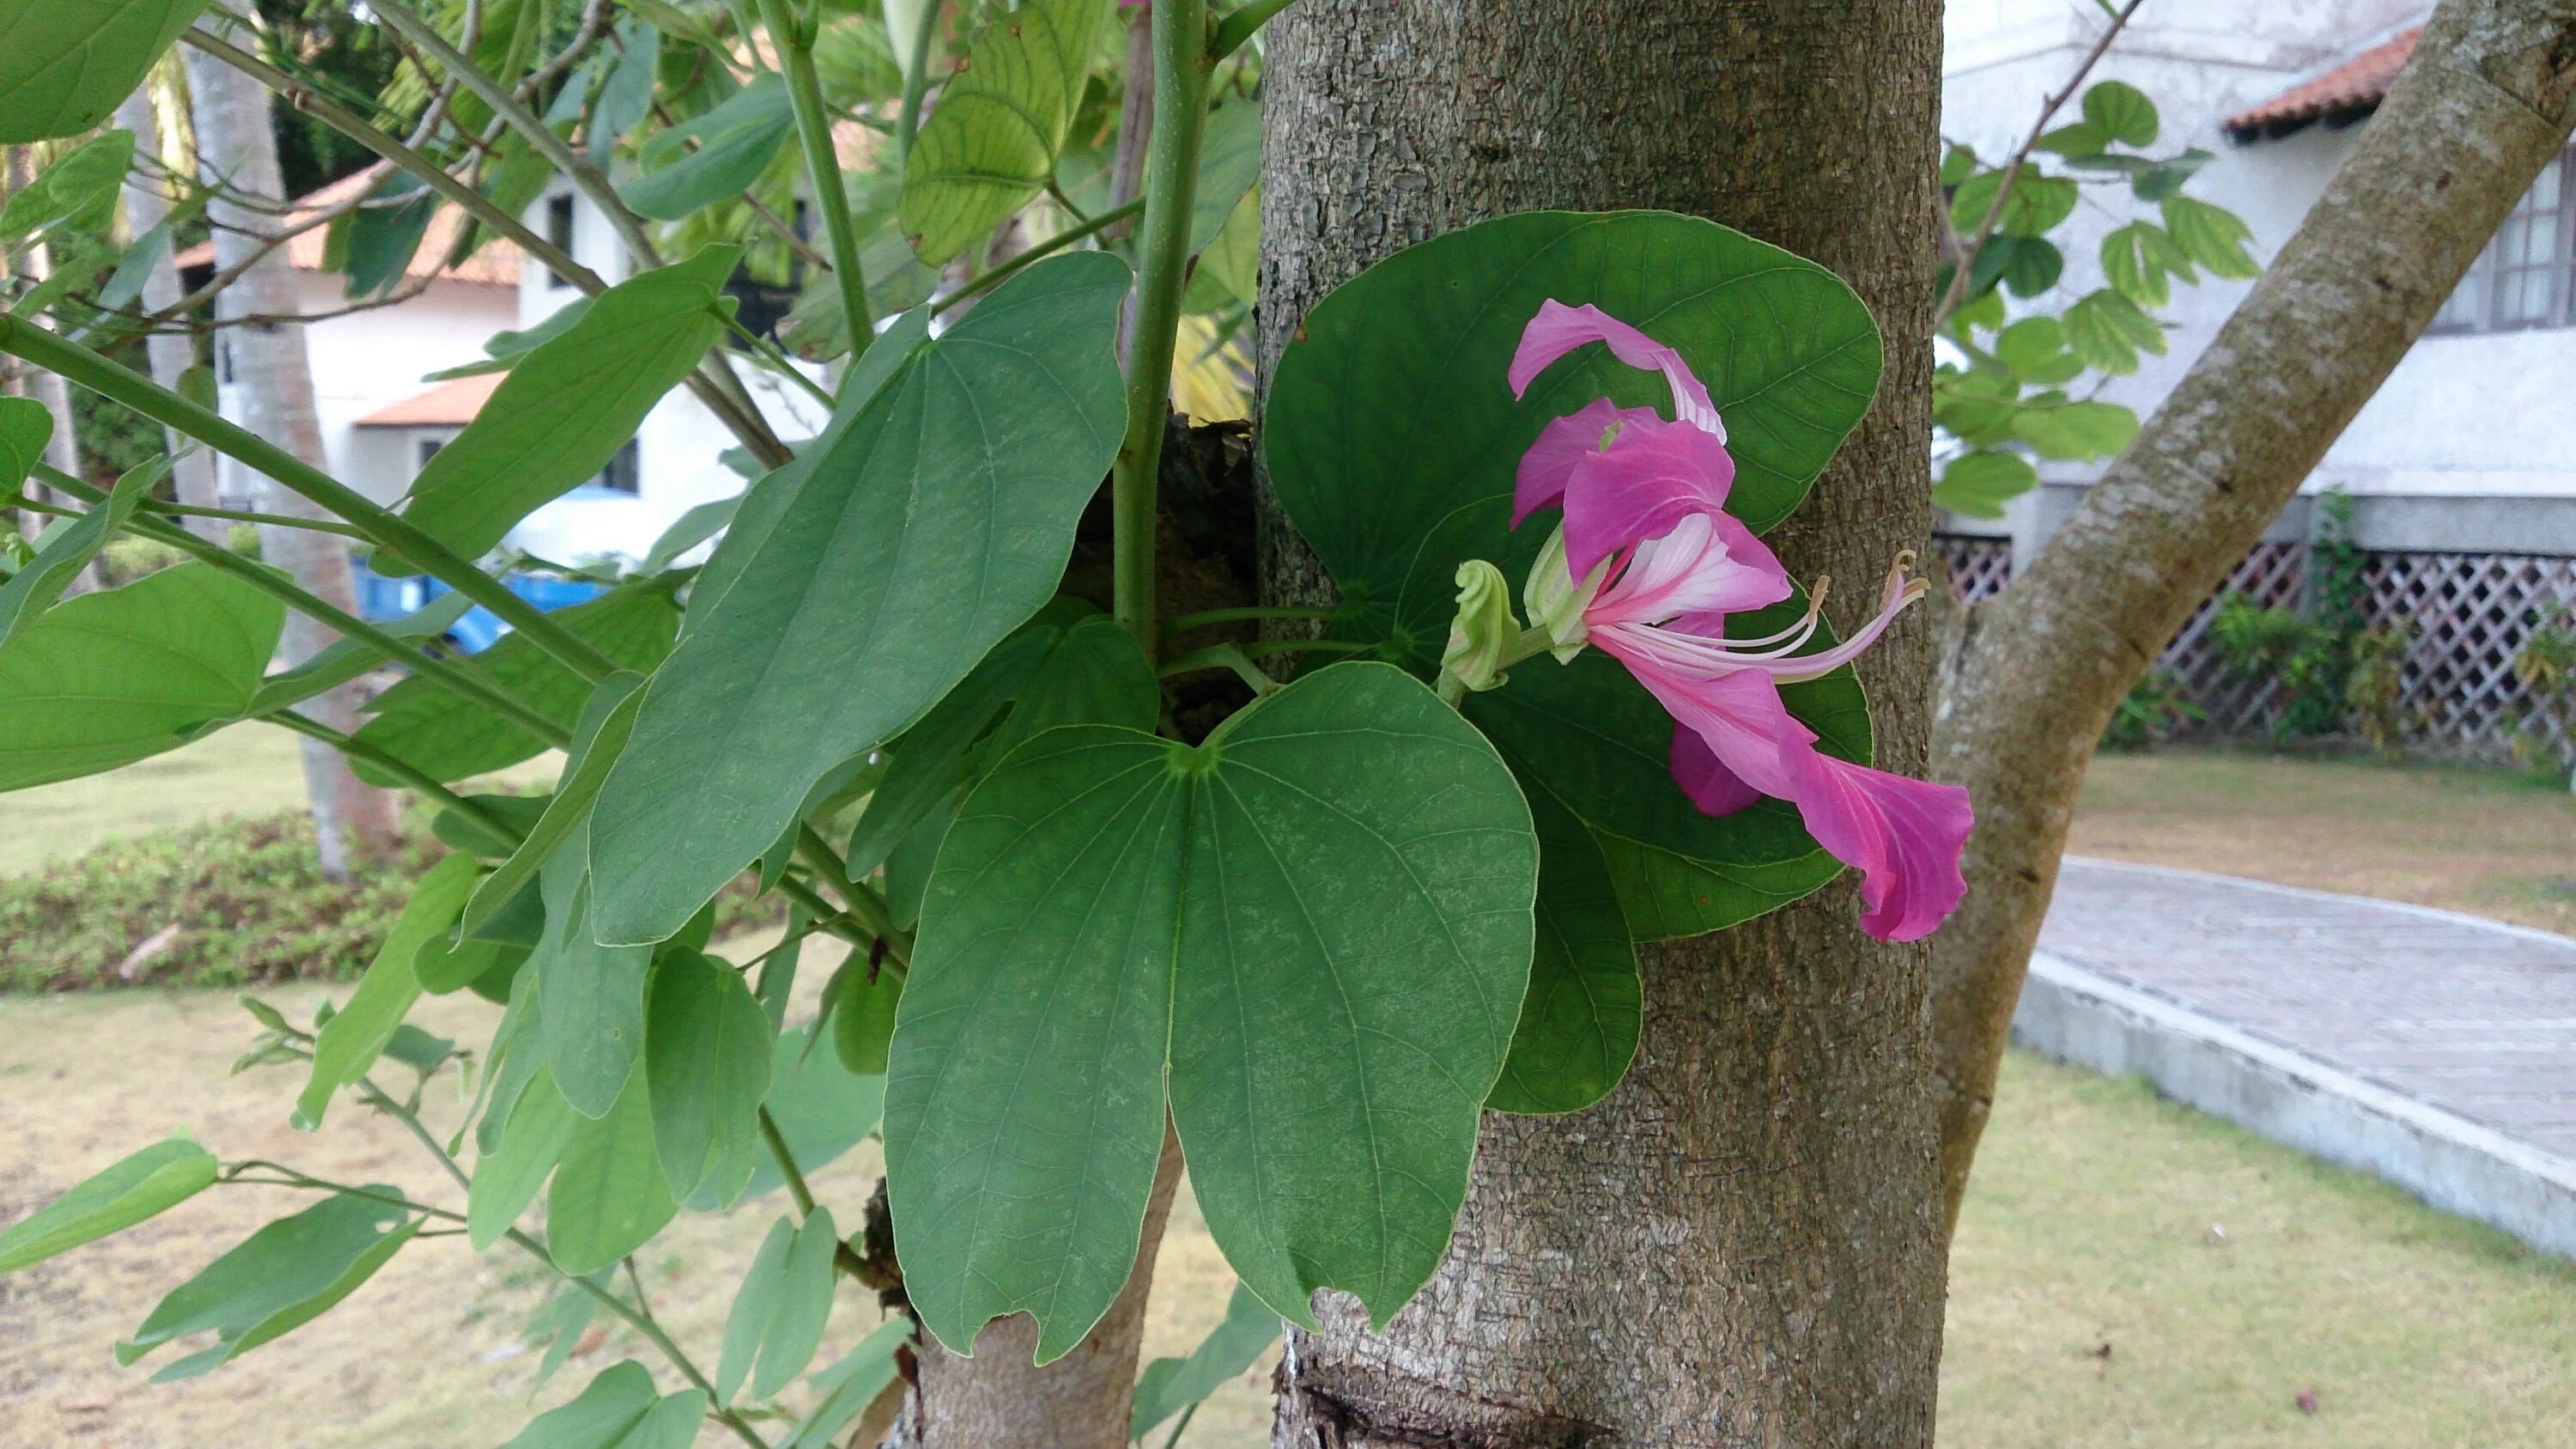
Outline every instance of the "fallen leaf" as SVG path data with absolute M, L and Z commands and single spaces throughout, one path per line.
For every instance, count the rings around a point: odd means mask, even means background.
M 2300 1390 L 2294 1397 L 2295 1406 L 2304 1414 L 2312 1416 L 2318 1412 L 2319 1402 L 2318 1392 L 2313 1387 Z

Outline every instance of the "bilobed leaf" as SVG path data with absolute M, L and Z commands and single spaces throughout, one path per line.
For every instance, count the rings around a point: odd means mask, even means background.
M 602 679 L 583 710 L 558 787 L 520 843 L 478 888 L 462 914 L 461 928 L 468 936 L 499 914 L 518 894 L 536 881 L 547 860 L 583 823 L 609 767 L 624 746 L 639 703 L 643 676 L 623 669 Z
M 731 521 L 742 500 L 741 494 L 693 506 L 672 522 L 650 547 L 640 566 L 640 572 L 647 574 L 657 573 L 668 567 L 681 555 L 722 531 Z
M 780 1299 L 788 1257 L 798 1234 L 793 1220 L 782 1216 L 771 1225 L 750 1266 L 728 1312 L 714 1384 L 718 1402 L 731 1405 L 757 1358 Z
M 0 208 L 0 242 L 12 243 L 66 225 L 85 231 L 102 231 L 112 216 L 119 187 L 133 158 L 135 139 L 132 131 L 110 130 L 63 153 Z
M 1998 334 L 1993 345 L 1994 356 L 2012 370 L 2015 378 L 2024 384 L 2053 385 L 2068 381 L 2082 372 L 2082 363 L 2067 351 L 2064 328 L 2055 318 L 2034 315 L 2013 322 Z
M 346 276 L 345 294 L 353 299 L 385 294 L 404 280 L 441 200 L 416 177 L 402 171 L 390 171 L 369 190 L 369 204 L 348 215 L 333 231 L 341 270 Z
M 2039 480 L 2033 465 L 2019 454 L 1993 449 L 1966 453 L 1949 462 L 1933 489 L 1933 500 L 1940 508 L 1969 517 L 2003 518 L 2003 503 L 2037 486 Z
M 723 329 L 721 289 L 739 256 L 739 248 L 710 245 L 683 262 L 634 276 L 595 299 L 574 325 L 521 358 L 472 422 L 436 454 L 416 477 L 402 512 L 407 520 L 469 558 L 495 547 L 530 512 L 599 473 L 666 392 L 686 378 Z M 409 571 L 400 561 L 379 554 L 380 571 Z
M 2119 455 L 2136 433 L 2139 421 L 2133 411 L 2118 404 L 2096 401 L 2077 401 L 2023 408 L 2015 417 L 2014 432 L 2044 458 L 2063 460 L 2106 460 Z
M 1437 1266 L 1462 1198 L 1480 1107 L 1501 1068 L 1527 981 L 1538 851 L 1519 789 L 1488 743 L 1422 685 L 1384 664 L 1341 664 L 1269 695 L 1196 750 L 1134 730 L 1086 725 L 1052 730 L 1019 747 L 970 796 L 943 845 L 893 1042 L 885 1132 L 896 1241 L 914 1307 L 945 1343 L 967 1345 L 988 1318 L 1025 1309 L 1039 1318 L 1041 1363 L 1079 1343 L 1127 1280 L 1170 1106 L 1209 1228 L 1244 1280 L 1271 1307 L 1306 1322 L 1313 1288 L 1353 1290 L 1382 1324 Z
M 2250 280 L 2260 274 L 2260 267 L 2251 254 L 2252 229 L 2232 211 L 2180 194 L 2168 196 L 2160 203 L 2166 230 L 2185 256 L 2214 276 L 2234 280 Z
M 430 679 L 415 677 L 400 681 L 370 702 L 371 717 L 357 737 L 440 780 L 459 780 L 501 769 L 543 753 L 548 743 L 516 723 Z M 668 579 L 628 585 L 553 615 L 557 622 L 625 669 L 648 674 L 669 654 L 680 624 Z M 515 632 L 468 662 L 491 685 L 572 731 L 593 691 L 591 683 Z M 359 757 L 352 768 L 369 783 L 391 786 L 401 783 Z
M 383 666 L 386 661 L 371 643 L 342 637 L 293 667 L 265 677 L 245 713 L 256 717 L 316 696 Z M 375 625 L 382 632 L 405 641 L 437 640 L 475 605 L 470 597 L 450 590 L 410 614 Z
M 701 576 L 686 637 L 649 686 L 633 734 L 594 807 L 595 929 L 605 941 L 665 940 L 790 824 L 813 784 L 833 767 L 892 738 L 928 710 L 993 647 L 1052 597 L 1070 553 L 1075 522 L 1114 458 L 1123 415 L 1111 341 L 1129 272 L 1105 253 L 1073 253 L 1036 263 L 993 292 L 951 330 L 913 350 L 859 411 L 801 456 L 792 489 L 757 488 Z
M 0 397 L 0 499 L 12 499 L 43 456 L 54 426 L 51 410 L 32 398 Z
M 1636 1051 L 1641 1024 L 1642 996 L 1637 957 L 1606 860 L 1584 824 L 1549 793 L 1524 783 L 1541 849 L 1534 952 L 1530 980 L 1505 1066 L 1486 1104 L 1492 1110 L 1525 1114 L 1568 1113 L 1595 1103 L 1619 1083 Z
M 146 1220 L 190 1197 L 213 1182 L 219 1167 L 214 1156 L 189 1140 L 174 1138 L 136 1152 L 69 1189 L 50 1203 L 0 1231 L 0 1275 L 16 1271 Z
M 309 1321 L 353 1292 L 418 1230 L 422 1221 L 395 1204 L 403 1197 L 400 1188 L 376 1184 L 365 1189 L 371 1197 L 334 1193 L 293 1216 L 269 1223 L 162 1299 L 132 1338 L 115 1346 L 118 1362 L 130 1365 L 159 1346 L 203 1331 L 217 1334 L 216 1348 L 180 1361 L 156 1376 L 156 1381 L 198 1374 Z
M 2137 371 L 2140 351 L 2162 356 L 2167 346 L 2161 327 L 2128 297 L 2107 288 L 2087 295 L 2071 306 L 2063 316 L 2070 350 L 2090 367 L 2110 374 L 2123 375 Z
M 604 1119 L 575 1121 L 547 1197 L 547 1243 L 562 1270 L 577 1275 L 609 1267 L 651 1239 L 678 1211 L 658 1159 L 645 1074 L 631 1073 L 626 1087 Z
M 2137 87 L 2119 80 L 2102 80 L 2089 87 L 2082 98 L 2083 119 L 2111 139 L 2138 149 L 2155 143 L 2160 127 L 2158 112 L 2152 101 Z
M 2043 238 L 1999 233 L 1989 238 L 1977 252 L 1971 271 L 1971 292 L 1982 295 L 1999 282 L 2018 297 L 2033 297 L 2053 287 L 2063 271 L 2064 257 L 2058 247 Z
M 99 773 L 187 743 L 191 729 L 238 716 L 252 700 L 283 625 L 283 607 L 265 593 L 204 563 L 191 562 L 154 572 L 129 585 L 64 601 L 27 625 L 0 655 L 0 791 Z
M 775 1299 L 762 1335 L 758 1366 L 750 1381 L 752 1397 L 763 1400 L 775 1396 L 804 1371 L 820 1344 L 831 1309 L 835 1283 L 835 1257 L 839 1242 L 836 1225 L 829 1209 L 819 1207 L 795 1231 L 780 1266 Z
M 736 197 L 757 182 L 794 130 L 794 118 L 785 82 L 778 74 L 765 72 L 704 115 L 653 136 L 638 157 L 646 172 L 618 188 L 620 197 L 638 215 L 674 222 L 714 203 Z M 689 139 L 700 143 L 695 152 L 684 148 Z
M 163 456 L 129 470 L 117 482 L 106 501 L 54 531 L 30 562 L 0 583 L 0 649 L 4 647 L 57 600 L 64 588 L 84 569 L 108 541 L 114 529 L 130 517 L 150 491 L 169 471 L 173 460 Z
M 1030 0 L 1016 9 L 997 12 L 974 40 L 968 62 L 942 85 L 937 106 L 923 124 L 908 158 L 898 219 L 903 233 L 922 260 L 936 266 L 954 258 L 1035 197 L 1053 174 L 1087 78 L 1110 0 Z
M 20 143 L 79 134 L 101 125 L 142 79 L 153 62 L 206 6 L 206 0 L 47 0 L 10 7 L 0 22 L 0 143 Z
M 1133 1394 L 1129 1439 L 1142 1439 L 1148 1432 L 1191 1404 L 1200 1403 L 1227 1381 L 1244 1372 L 1281 1336 L 1281 1318 L 1239 1282 L 1230 1298 L 1225 1319 L 1185 1358 L 1160 1358 L 1145 1367 Z
M 770 1084 L 773 1038 L 760 1005 L 735 971 L 695 951 L 669 948 L 654 962 L 646 1020 L 644 1060 L 657 1149 L 672 1194 L 685 1202 L 710 1175 L 745 1176 L 757 1149 L 758 1111 Z
M 319 1128 L 334 1092 L 363 1078 L 423 990 L 413 967 L 415 954 L 454 924 L 480 871 L 471 855 L 456 854 L 445 857 L 422 876 L 345 1007 L 321 1028 L 315 1043 L 311 1073 L 292 1116 L 295 1127 L 309 1131 Z

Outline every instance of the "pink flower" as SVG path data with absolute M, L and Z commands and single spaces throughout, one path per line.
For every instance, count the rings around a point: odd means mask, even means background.
M 1845 642 L 1809 654 L 1827 581 L 1819 580 L 1805 616 L 1784 630 L 1753 640 L 1724 637 L 1727 615 L 1780 602 L 1793 594 L 1790 577 L 1771 551 L 1722 508 L 1735 472 L 1722 425 L 1704 387 L 1674 350 L 1593 307 L 1570 308 L 1551 299 L 1527 328 L 1508 375 L 1517 396 L 1563 355 L 1597 340 L 1628 365 L 1662 372 L 1672 389 L 1675 420 L 1601 399 L 1549 423 L 1519 465 L 1513 525 L 1549 504 L 1561 504 L 1565 520 L 1534 567 L 1526 591 L 1531 627 L 1545 632 L 1562 660 L 1589 643 L 1620 661 L 1677 721 L 1670 766 L 1684 793 L 1706 814 L 1727 815 L 1764 796 L 1789 800 L 1827 853 L 1862 871 L 1863 929 L 1883 940 L 1917 940 L 1945 920 L 1966 892 L 1958 860 L 1973 821 L 1966 792 L 1840 761 L 1815 749 L 1817 737 L 1788 713 L 1778 685 L 1819 677 L 1863 653 L 1926 587 L 1907 576 L 1908 556 L 1895 560 L 1875 616 Z

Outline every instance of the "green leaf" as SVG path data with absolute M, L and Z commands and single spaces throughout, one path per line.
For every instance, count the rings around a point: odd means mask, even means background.
M 333 1194 L 295 1215 L 266 1225 L 162 1299 L 132 1338 L 115 1346 L 118 1362 L 130 1365 L 159 1346 L 207 1330 L 217 1335 L 216 1349 L 179 1361 L 156 1376 L 156 1381 L 195 1376 L 306 1323 L 351 1294 L 418 1231 L 422 1221 L 392 1203 L 349 1194 Z M 365 1192 L 399 1200 L 401 1189 L 373 1184 Z
M 2015 177 L 1995 226 L 1998 234 L 2034 238 L 2041 237 L 2068 218 L 2081 194 L 2072 179 L 2046 176 L 2027 164 Z M 2003 187 L 2004 172 L 1992 171 L 1978 174 L 1958 188 L 1951 203 L 1952 224 L 1963 237 L 1974 237 Z
M 452 781 L 492 772 L 543 753 L 548 743 L 517 724 L 432 680 L 413 676 L 393 685 L 369 705 L 372 716 L 357 737 L 440 780 Z M 670 652 L 680 624 L 669 581 L 629 585 L 553 615 L 554 620 L 626 669 L 649 674 Z M 572 731 L 594 690 L 591 683 L 515 632 L 471 660 L 469 666 L 493 686 Z M 352 767 L 363 780 L 391 787 L 401 782 L 357 758 Z
M 136 1152 L 69 1189 L 50 1203 L 0 1231 L 0 1274 L 17 1271 L 155 1216 L 212 1184 L 218 1171 L 217 1159 L 193 1142 L 176 1137 Z
M 1226 1317 L 1186 1358 L 1164 1357 L 1147 1364 L 1134 1390 L 1128 1438 L 1135 1441 L 1189 1405 L 1200 1403 L 1226 1382 L 1247 1371 L 1281 1335 L 1281 1319 L 1239 1282 L 1230 1297 Z
M 50 533 L 34 559 L 0 584 L 0 649 L 4 647 L 49 608 L 108 541 L 114 529 L 128 519 L 172 467 L 173 460 L 162 456 L 127 471 L 116 484 L 106 501 Z
M 1188 244 L 1189 253 L 1199 254 L 1213 244 L 1259 175 L 1261 144 L 1261 107 L 1255 98 L 1231 98 L 1215 106 L 1205 123 Z
M 732 1404 L 758 1355 L 782 1293 L 788 1258 L 797 1236 L 795 1221 L 782 1215 L 769 1229 L 729 1309 L 714 1384 L 718 1403 Z
M 2062 156 L 2080 164 L 2100 157 L 2113 138 L 2100 126 L 2088 120 L 2079 120 L 2042 134 L 2034 144 L 2036 149 Z
M 2106 234 L 2099 250 L 2105 280 L 2110 287 L 2141 307 L 2163 307 L 2170 301 L 2169 276 L 2180 275 L 2187 283 L 2196 279 L 2190 262 L 2163 229 L 2148 221 L 2137 221 Z
M 739 248 L 710 245 L 682 262 L 635 276 L 600 295 L 570 328 L 520 359 L 470 424 L 422 467 L 403 506 L 404 517 L 462 555 L 475 557 L 498 545 L 511 528 L 540 506 L 600 473 L 666 392 L 686 378 L 723 330 L 721 288 L 732 272 Z M 406 562 L 380 553 L 373 565 L 383 572 L 413 572 Z
M 65 226 L 84 231 L 103 232 L 113 216 L 119 187 L 133 158 L 135 139 L 132 131 L 112 130 L 65 151 L 0 208 L 0 242 L 12 243 Z
M 315 697 L 383 666 L 385 661 L 371 643 L 341 637 L 293 668 L 266 676 L 245 714 L 255 717 Z M 404 641 L 438 640 L 475 604 L 470 597 L 450 590 L 408 615 L 376 625 L 382 632 Z
M 595 1119 L 608 1114 L 627 1094 L 645 1040 L 647 975 L 653 953 L 651 947 L 599 946 L 591 922 L 591 883 L 577 841 L 558 851 L 541 874 L 548 919 L 545 935 L 532 957 L 548 1064 L 566 1098 L 581 1115 Z
M 893 1386 L 899 1367 L 896 1354 L 910 1340 L 911 1326 L 908 1317 L 898 1315 L 871 1332 L 838 1361 L 808 1379 L 809 1386 L 823 1397 L 777 1449 L 827 1449 L 834 1437 Z
M 346 275 L 345 295 L 356 299 L 386 294 L 403 281 L 441 201 L 420 179 L 402 171 L 388 171 L 369 191 L 369 203 L 334 225 L 331 239 L 337 254 L 335 268 Z
M 650 114 L 660 57 L 660 31 L 648 22 L 628 17 L 618 20 L 614 30 L 621 54 L 593 104 L 585 132 L 586 147 L 594 164 L 607 166 L 617 140 Z
M 656 1406 L 657 1390 L 650 1372 L 641 1364 L 628 1359 L 599 1373 L 574 1400 L 536 1418 L 502 1449 L 617 1449 Z
M 758 1111 L 770 1085 L 773 1039 L 765 1014 L 738 974 L 723 963 L 690 950 L 670 949 L 654 962 L 646 1018 L 644 1061 L 657 1150 L 672 1195 L 685 1202 L 711 1176 L 731 1182 L 747 1175 L 758 1150 Z
M 480 871 L 471 855 L 451 854 L 423 874 L 345 1007 L 319 1030 L 310 1075 L 291 1117 L 298 1130 L 318 1129 L 334 1093 L 364 1077 L 422 992 L 413 961 L 418 952 L 454 924 Z
M 544 864 L 584 821 L 612 762 L 624 746 L 639 706 L 643 676 L 623 669 L 602 679 L 584 708 L 556 792 L 545 800 L 543 812 L 500 866 L 477 887 L 461 918 L 461 930 L 469 936 L 498 916 L 524 890 L 537 881 Z
M 974 39 L 968 62 L 942 85 L 937 106 L 923 124 L 906 163 L 898 223 L 913 249 L 927 264 L 942 265 L 976 243 L 1038 194 L 1052 175 L 1081 98 L 1109 5 L 1108 0 L 1031 0 L 1014 10 L 999 12 Z
M 14 7 L 0 25 L 0 143 L 19 143 L 76 135 L 100 126 L 141 81 L 152 63 L 205 8 L 206 0 L 46 0 Z
M 765 1103 L 799 1168 L 809 1174 L 820 1171 L 877 1130 L 882 1110 L 885 1081 L 879 1077 L 854 1075 L 842 1067 L 835 1051 L 807 1049 L 814 1033 L 827 1025 L 818 1021 L 780 1032 L 772 1060 L 772 1084 Z M 783 1179 L 764 1154 L 742 1195 L 755 1196 L 780 1188 Z
M 2167 346 L 2161 327 L 2134 302 L 2114 290 L 2100 290 L 2080 299 L 2068 309 L 2063 318 L 2071 351 L 2093 369 L 2122 376 L 2137 371 L 2140 351 L 2162 356 Z
M 1977 451 L 1961 455 L 1950 462 L 1932 491 L 1936 505 L 1953 513 L 1980 518 L 2003 518 L 2005 502 L 2038 486 L 2037 472 L 2028 460 L 2015 453 L 1999 451 Z
M 722 531 L 731 521 L 742 500 L 742 495 L 737 495 L 693 506 L 672 522 L 649 549 L 639 569 L 643 574 L 655 574 L 667 568 L 681 555 Z
M 2102 80 L 2087 88 L 2082 101 L 2083 119 L 2112 140 L 2140 149 L 2154 143 L 2160 131 L 2159 113 L 2151 100 L 2135 86 L 2117 80 Z
M 2250 280 L 2260 275 L 2260 266 L 2251 255 L 2252 229 L 2231 211 L 2178 193 L 2167 197 L 2160 203 L 2166 229 L 2184 255 L 2214 276 L 2232 280 Z
M 547 1240 L 560 1268 L 576 1276 L 609 1267 L 651 1239 L 678 1211 L 659 1162 L 645 1073 L 631 1073 L 626 1087 L 604 1119 L 575 1121 L 547 1198 Z
M 25 480 L 43 458 L 54 427 L 51 410 L 32 398 L 0 397 L 0 500 L 14 500 Z
M 657 220 L 678 221 L 705 207 L 739 196 L 757 182 L 794 130 L 794 117 L 785 81 L 774 72 L 764 72 L 706 114 L 655 135 L 638 156 L 646 172 L 618 188 L 620 197 L 636 213 Z M 695 152 L 684 148 L 689 139 L 700 143 Z
M 507 1110 L 507 1124 L 496 1149 L 486 1149 L 477 1160 L 469 1189 L 467 1230 L 470 1244 L 479 1252 L 498 1242 L 531 1205 L 564 1154 L 581 1119 L 571 1109 L 541 1066 Z
M 2179 192 L 2192 176 L 2214 159 L 2212 153 L 2193 147 L 2178 155 L 2133 171 L 2131 179 L 2132 191 L 2140 200 L 2151 203 L 2160 203 Z
M 2026 407 L 2015 416 L 2014 433 L 2044 458 L 2059 460 L 2106 460 L 2117 456 L 2134 436 L 2140 423 L 2135 413 L 2123 405 L 2095 401 L 2076 401 L 2045 407 Z
M 2063 270 L 2064 258 L 2059 248 L 2043 238 L 1999 233 L 1988 238 L 1975 257 L 1971 271 L 1971 291 L 1981 294 L 1999 283 L 2019 297 L 2037 296 L 2055 285 Z
M 1998 334 L 1992 349 L 1996 357 L 2024 381 L 2053 383 L 2067 380 L 2053 375 L 2067 362 L 2065 329 L 2056 319 L 2045 316 L 2032 316 L 2015 321 Z
M 768 1304 L 758 1335 L 758 1365 L 749 1382 L 754 1399 L 771 1399 L 802 1373 L 819 1347 L 832 1305 L 835 1285 L 834 1259 L 840 1241 L 830 1210 L 818 1207 L 810 1218 L 791 1232 L 787 1247 L 777 1260 L 774 1281 L 763 1295 Z M 729 1317 L 726 1335 L 726 1366 L 731 1369 L 735 1342 L 735 1323 Z
M 1250 305 L 1256 302 L 1260 235 L 1260 198 L 1257 186 L 1239 201 L 1212 242 L 1200 253 L 1183 298 L 1184 312 L 1199 313 L 1220 311 L 1237 304 Z
M 1069 557 L 1075 524 L 1113 459 L 1124 417 L 1111 340 L 1129 272 L 1105 253 L 1073 253 L 1036 263 L 997 289 L 945 334 L 914 349 L 862 408 L 807 451 L 810 468 L 774 476 L 754 491 L 698 582 L 686 638 L 649 687 L 632 736 L 593 810 L 592 850 L 598 884 L 595 929 L 607 941 L 664 940 L 786 829 L 814 783 L 835 766 L 892 738 L 945 695 L 983 655 L 1051 598 Z
M 129 585 L 69 599 L 26 625 L 0 655 L 0 791 L 99 773 L 186 743 L 193 728 L 239 716 L 254 696 L 283 624 L 283 606 L 251 586 L 204 563 L 191 562 L 155 572 Z
M 1596 1103 L 1621 1081 L 1636 1050 L 1641 1024 L 1642 995 L 1637 957 L 1606 861 L 1587 829 L 1562 802 L 1523 781 L 1542 852 L 1536 907 L 1536 941 L 1530 978 L 1505 1066 L 1486 1104 L 1492 1110 L 1524 1114 L 1568 1113 Z
M 835 1003 L 832 1015 L 835 1050 L 844 1069 L 859 1076 L 883 1076 L 887 1070 L 889 1048 L 903 989 L 903 978 L 890 971 L 878 971 L 871 979 L 863 975 L 846 983 Z M 844 970 L 865 971 L 864 962 L 854 962 Z
M 1077 725 L 1027 742 L 969 796 L 940 853 L 893 1044 L 885 1130 L 893 1222 L 913 1306 L 946 1344 L 966 1346 L 989 1318 L 1025 1309 L 1039 1318 L 1041 1363 L 1079 1343 L 1127 1280 L 1170 1106 L 1210 1231 L 1255 1294 L 1303 1323 L 1315 1287 L 1355 1291 L 1382 1325 L 1436 1267 L 1462 1199 L 1481 1104 L 1500 1071 L 1527 983 L 1538 850 L 1518 788 L 1490 745 L 1424 686 L 1385 664 L 1347 663 L 1318 671 L 1250 707 L 1196 750 L 1129 729 Z

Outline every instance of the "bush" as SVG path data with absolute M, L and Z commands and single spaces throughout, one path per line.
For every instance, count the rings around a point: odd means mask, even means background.
M 2206 712 L 2190 698 L 2184 681 L 2169 669 L 2151 669 L 2120 703 L 2102 738 L 2103 746 L 2116 750 L 2141 751 L 2206 718 Z
M 0 882 L 0 991 L 64 991 L 142 985 L 228 986 L 295 979 L 344 979 L 364 969 L 409 895 L 411 881 L 447 851 L 427 830 L 427 813 L 415 809 L 406 818 L 406 843 L 398 855 L 341 884 L 321 874 L 310 817 L 299 810 L 225 819 L 111 841 L 29 876 Z M 718 898 L 717 934 L 749 929 L 777 916 L 771 902 L 753 903 L 745 880 Z

